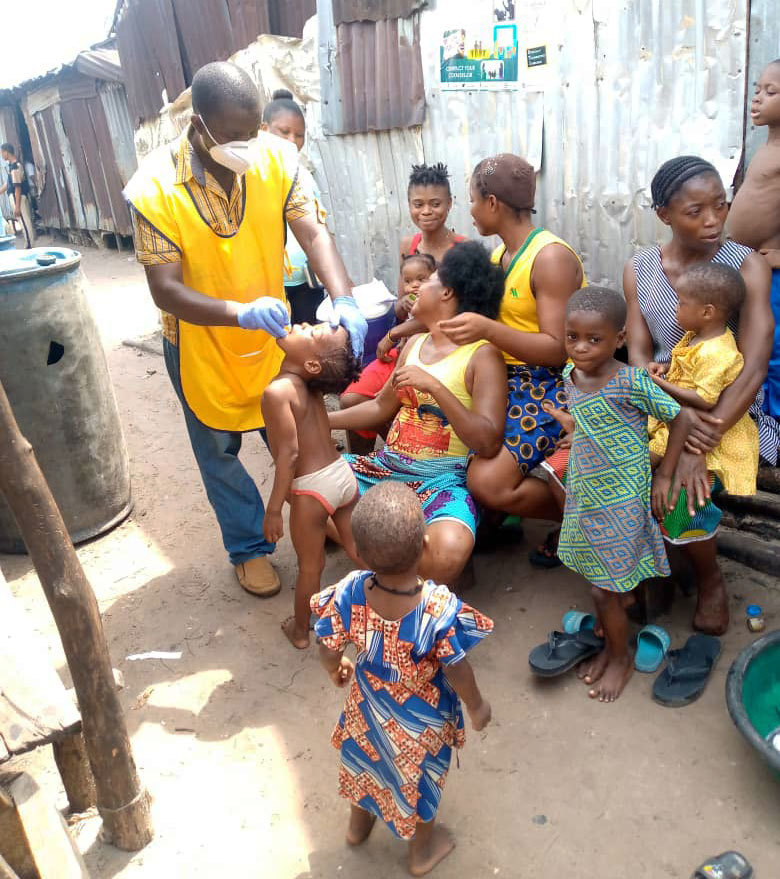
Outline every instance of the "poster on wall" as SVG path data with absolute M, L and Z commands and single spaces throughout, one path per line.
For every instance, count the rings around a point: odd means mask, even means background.
M 497 20 L 483 29 L 473 28 L 457 28 L 445 31 L 440 51 L 442 88 L 507 88 L 517 86 L 519 70 L 518 28 L 516 23 Z M 514 2 L 495 2 L 494 17 L 498 15 L 500 6 L 502 14 L 508 14 L 508 7 L 514 15 Z

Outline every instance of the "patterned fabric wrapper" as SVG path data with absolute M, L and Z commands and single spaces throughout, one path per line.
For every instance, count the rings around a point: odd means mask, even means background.
M 444 667 L 458 662 L 493 629 L 493 621 L 461 601 L 444 586 L 426 581 L 419 605 L 399 620 L 384 620 L 366 601 L 366 583 L 372 572 L 352 572 L 338 584 L 311 597 L 311 609 L 319 618 L 314 631 L 325 647 L 342 652 L 349 642 L 358 649 L 354 676 L 342 714 L 332 736 L 332 744 L 342 753 L 339 780 L 340 795 L 382 819 L 399 838 L 412 839 L 419 821 L 431 821 L 435 817 L 450 765 L 452 749 L 462 747 L 465 741 L 464 722 L 459 699 L 444 674 Z
M 386 448 L 367 456 L 343 455 L 356 476 L 361 496 L 371 487 L 386 479 L 403 482 L 417 493 L 427 524 L 440 520 L 452 519 L 461 522 L 475 534 L 479 518 L 478 510 L 466 486 L 467 458 L 449 457 L 420 461 L 391 452 Z
M 677 545 L 708 540 L 715 536 L 723 514 L 711 498 L 691 518 L 687 506 L 687 493 L 685 487 L 681 491 L 674 509 L 666 515 L 661 526 L 662 535 L 667 542 Z M 719 479 L 712 473 L 708 473 L 710 489 L 713 496 L 722 490 L 723 486 Z
M 541 404 L 549 399 L 558 409 L 566 404 L 563 380 L 560 370 L 524 365 L 515 366 L 509 365 L 508 370 L 508 404 L 504 436 L 504 444 L 514 457 L 520 470 L 524 475 L 534 469 L 550 454 L 561 433 L 561 428 L 557 421 L 544 411 Z

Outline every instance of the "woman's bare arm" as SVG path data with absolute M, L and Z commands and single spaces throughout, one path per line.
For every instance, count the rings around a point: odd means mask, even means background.
M 540 366 L 559 367 L 565 362 L 564 329 L 565 310 L 570 296 L 582 285 L 583 273 L 579 260 L 568 248 L 558 244 L 550 244 L 541 250 L 534 263 L 531 278 L 532 289 L 536 300 L 539 332 L 525 332 L 514 329 L 502 323 L 474 313 L 463 313 L 441 323 L 442 330 L 457 344 L 464 344 L 481 339 L 489 340 L 496 348 L 522 361 Z
M 637 295 L 636 279 L 633 260 L 629 259 L 625 264 L 623 276 L 623 287 L 627 308 L 627 318 L 626 323 L 628 352 L 630 365 L 641 368 L 647 368 L 648 364 L 653 361 L 654 351 L 653 339 L 641 311 Z

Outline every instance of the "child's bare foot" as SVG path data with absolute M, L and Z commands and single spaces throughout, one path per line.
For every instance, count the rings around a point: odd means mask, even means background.
M 604 673 L 609 661 L 609 654 L 606 648 L 591 659 L 580 664 L 577 673 L 578 678 L 586 684 L 591 685 L 600 679 Z
M 592 688 L 589 692 L 589 696 L 602 702 L 614 702 L 622 692 L 633 672 L 633 657 L 627 653 L 616 658 L 610 657 L 608 663 L 601 676 L 597 686 Z
M 298 627 L 294 616 L 290 616 L 280 625 L 283 632 L 292 645 L 298 649 L 305 649 L 309 647 L 310 640 L 309 637 L 309 629 L 302 630 Z
M 374 826 L 376 820 L 376 816 L 365 810 L 353 805 L 351 809 L 349 824 L 346 836 L 346 842 L 353 847 L 362 844 L 369 836 Z
M 728 596 L 722 579 L 717 588 L 709 590 L 699 589 L 697 605 L 693 620 L 693 628 L 704 633 L 714 635 L 723 635 L 727 630 L 729 622 Z
M 425 834 L 425 839 L 418 842 L 417 836 L 410 842 L 409 851 L 409 873 L 414 877 L 424 876 L 430 872 L 454 850 L 456 844 L 455 840 L 447 828 L 441 825 L 436 825 L 430 832 Z

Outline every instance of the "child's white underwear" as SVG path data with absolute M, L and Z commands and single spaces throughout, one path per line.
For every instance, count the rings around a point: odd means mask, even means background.
M 316 498 L 330 515 L 339 509 L 353 502 L 356 498 L 359 492 L 357 481 L 351 469 L 345 460 L 340 457 L 331 464 L 312 473 L 304 475 L 293 480 L 291 490 L 292 495 L 309 495 Z

